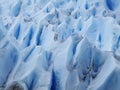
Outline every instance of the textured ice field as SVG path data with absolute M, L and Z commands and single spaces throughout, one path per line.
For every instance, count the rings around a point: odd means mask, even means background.
M 0 90 L 120 90 L 120 0 L 0 0 Z

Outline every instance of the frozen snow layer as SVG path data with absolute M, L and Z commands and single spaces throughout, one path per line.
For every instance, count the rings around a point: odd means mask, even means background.
M 0 0 L 0 90 L 120 90 L 120 54 L 120 0 L 113 1 L 115 0 Z

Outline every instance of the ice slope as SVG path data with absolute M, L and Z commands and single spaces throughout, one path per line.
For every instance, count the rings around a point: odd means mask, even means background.
M 120 0 L 0 0 L 0 90 L 120 90 L 120 28 Z

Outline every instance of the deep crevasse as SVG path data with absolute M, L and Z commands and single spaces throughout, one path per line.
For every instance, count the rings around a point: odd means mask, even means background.
M 0 3 L 0 90 L 54 90 L 120 90 L 120 60 L 120 2 L 119 0 L 113 1 L 115 0 L 1 0 Z

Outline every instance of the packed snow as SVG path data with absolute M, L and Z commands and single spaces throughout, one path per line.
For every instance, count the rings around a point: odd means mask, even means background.
M 120 0 L 0 0 L 0 90 L 120 90 Z

